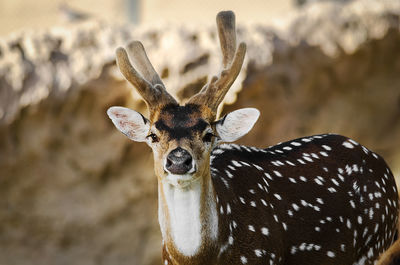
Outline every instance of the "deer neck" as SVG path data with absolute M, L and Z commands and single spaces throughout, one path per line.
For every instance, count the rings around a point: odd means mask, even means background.
M 209 170 L 206 175 L 199 178 L 184 188 L 180 188 L 163 181 L 159 181 L 158 187 L 159 201 L 159 220 L 164 243 L 168 250 L 169 255 L 176 260 L 186 260 L 189 258 L 210 253 L 215 246 L 218 235 L 218 216 L 216 208 L 216 197 Z

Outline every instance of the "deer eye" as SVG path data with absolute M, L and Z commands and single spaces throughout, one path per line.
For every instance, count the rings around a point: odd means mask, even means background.
M 205 134 L 203 138 L 203 141 L 206 142 L 211 142 L 213 136 L 214 137 L 215 135 L 213 133 L 209 132 Z
M 155 143 L 159 141 L 159 139 L 156 134 L 152 133 L 150 134 L 145 138 L 151 138 L 153 144 L 154 143 Z

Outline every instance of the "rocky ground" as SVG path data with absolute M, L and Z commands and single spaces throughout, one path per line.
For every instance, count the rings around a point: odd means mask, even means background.
M 19 32 L 0 40 L 0 265 L 51 264 L 115 264 L 160 264 L 160 250 L 161 240 L 157 218 L 157 182 L 152 170 L 152 156 L 146 145 L 130 142 L 114 128 L 104 112 L 110 105 L 123 105 L 145 113 L 145 105 L 117 71 L 114 59 L 114 49 L 132 39 L 142 40 L 155 67 L 163 77 L 169 91 L 180 99 L 188 98 L 205 83 L 209 74 L 218 72 L 220 64 L 220 54 L 214 25 L 165 25 L 155 28 L 112 25 L 92 20 L 62 28 L 54 28 L 33 32 Z M 257 107 L 261 112 L 260 119 L 253 131 L 240 142 L 261 147 L 293 138 L 318 133 L 333 132 L 349 136 L 382 155 L 396 174 L 400 175 L 400 1 L 360 0 L 345 4 L 325 2 L 308 6 L 273 24 L 238 24 L 239 38 L 248 43 L 248 53 L 243 71 L 226 100 L 224 112 L 243 107 Z

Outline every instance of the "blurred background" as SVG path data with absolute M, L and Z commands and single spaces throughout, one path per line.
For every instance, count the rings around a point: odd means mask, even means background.
M 242 72 L 226 97 L 223 113 L 242 107 L 255 107 L 261 110 L 261 116 L 254 129 L 239 143 L 261 147 L 303 136 L 329 132 L 347 135 L 383 156 L 396 176 L 400 178 L 400 0 L 311 1 L 303 0 L 250 1 L 116 0 L 75 0 L 65 1 L 43 0 L 2 0 L 0 4 L 0 265 L 125 264 L 161 265 L 161 238 L 157 217 L 157 186 L 150 149 L 144 144 L 131 142 L 115 129 L 105 113 L 108 107 L 115 105 L 126 106 L 146 114 L 145 105 L 122 77 L 115 65 L 114 50 L 133 39 L 142 41 L 153 64 L 162 77 L 170 93 L 180 99 L 188 98 L 207 82 L 207 77 L 220 71 L 221 59 L 215 24 L 217 11 L 232 9 L 236 14 L 239 40 L 247 41 L 248 51 Z
M 12 0 L 5 0 L 0 3 L 0 34 L 4 35 L 16 30 L 30 28 L 40 28 L 52 26 L 67 21 L 84 19 L 90 17 L 97 17 L 112 23 L 120 22 L 124 23 L 143 24 L 150 24 L 163 23 L 167 21 L 183 24 L 194 22 L 210 23 L 215 20 L 215 14 L 222 10 L 228 9 L 240 12 L 241 16 L 236 18 L 238 22 L 245 21 L 266 21 L 292 10 L 298 6 L 304 4 L 308 0 L 291 0 L 271 1 L 253 0 L 250 4 L 246 4 L 242 1 L 238 0 L 226 0 L 214 1 L 210 0 L 200 1 L 168 0 L 170 1 L 154 0 L 100 0 L 96 1 L 90 0 L 69 0 L 61 1 L 40 0 L 34 1 Z

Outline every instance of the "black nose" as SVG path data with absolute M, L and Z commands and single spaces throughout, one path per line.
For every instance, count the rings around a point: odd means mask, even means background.
M 192 169 L 192 157 L 189 153 L 189 152 L 179 147 L 170 152 L 167 157 L 165 166 L 166 170 L 173 174 L 177 174 L 179 175 L 184 174 L 188 172 Z

